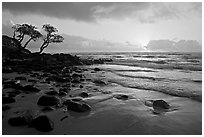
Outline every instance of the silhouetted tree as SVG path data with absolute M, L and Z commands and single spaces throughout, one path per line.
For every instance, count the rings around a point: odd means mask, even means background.
M 30 31 L 29 35 L 30 37 L 24 45 L 23 48 L 27 48 L 26 47 L 31 40 L 35 41 L 39 39 L 41 36 L 42 38 L 42 34 L 37 30 L 34 29 Z
M 29 36 L 31 32 L 35 29 L 36 29 L 36 27 L 32 25 L 26 24 L 17 24 L 12 27 L 14 30 L 13 38 L 17 37 L 17 38 L 17 40 L 21 43 L 23 40 L 26 34 L 27 35 Z M 18 33 L 18 34 L 16 37 L 16 33 Z
M 23 24 L 16 24 L 11 27 L 14 29 L 13 38 L 17 39 L 20 43 L 22 42 L 25 36 L 26 35 L 30 37 L 24 45 L 23 48 L 27 48 L 26 47 L 31 40 L 35 41 L 41 37 L 42 37 L 42 35 L 37 29 L 36 31 L 37 27 L 29 24 L 25 24 L 25 23 Z
M 49 24 L 44 24 L 46 25 L 42 25 L 44 26 L 41 28 L 45 30 L 47 34 L 44 36 L 43 37 L 43 42 L 40 48 L 39 54 L 40 52 L 41 54 L 43 50 L 48 47 L 50 43 L 59 43 L 63 42 L 64 38 L 60 35 L 59 35 L 55 33 L 59 31 L 54 27 Z
M 14 39 L 16 36 L 17 31 L 18 32 L 20 26 L 21 28 L 21 25 L 20 24 L 16 24 L 12 26 L 12 29 L 14 29 L 13 36 Z

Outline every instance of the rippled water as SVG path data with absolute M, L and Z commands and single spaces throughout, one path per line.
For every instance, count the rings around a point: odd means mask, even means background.
M 119 84 L 125 87 L 135 88 L 140 89 L 152 90 L 169 94 L 174 96 L 187 97 L 200 101 L 202 101 L 202 53 L 153 53 L 147 52 L 149 53 L 97 53 L 81 54 L 80 57 L 99 58 L 110 58 L 114 61 L 106 64 L 91 66 L 94 67 L 98 67 L 102 69 L 106 72 L 105 75 L 106 79 L 110 82 Z

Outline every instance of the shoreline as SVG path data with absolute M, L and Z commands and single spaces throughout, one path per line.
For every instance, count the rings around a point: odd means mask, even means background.
M 99 76 L 98 72 L 93 72 L 93 68 L 83 73 L 88 80 L 81 83 L 80 85 L 84 85 L 82 89 L 77 86 L 73 87 L 71 91 L 68 94 L 78 98 L 81 92 L 85 92 L 89 94 L 89 97 L 79 97 L 85 102 L 91 106 L 92 108 L 90 112 L 80 113 L 65 110 L 65 108 L 55 108 L 55 110 L 47 112 L 43 112 L 40 110 L 44 107 L 37 106 L 36 102 L 39 97 L 45 94 L 54 83 L 49 83 L 51 84 L 37 82 L 36 84 L 41 91 L 38 93 L 23 94 L 23 99 L 21 94 L 16 96 L 16 103 L 7 104 L 12 108 L 9 110 L 3 111 L 4 118 L 3 119 L 3 134 L 23 134 L 27 135 L 31 134 L 36 135 L 50 134 L 61 135 L 65 134 L 74 135 L 114 135 L 121 134 L 119 135 L 133 134 L 131 135 L 139 134 L 143 135 L 154 134 L 159 134 L 163 135 L 168 134 L 202 134 L 201 132 L 202 122 L 200 121 L 202 118 L 202 114 L 201 109 L 202 103 L 186 98 L 171 96 L 162 93 L 151 91 L 127 88 L 113 83 L 109 83 L 106 85 L 96 85 L 93 81 Z M 16 127 L 8 125 L 7 120 L 17 112 L 25 111 L 25 110 L 33 108 L 36 113 L 45 114 L 54 122 L 54 129 L 49 132 L 41 132 L 33 128 L 29 128 L 25 126 Z M 163 111 L 159 114 L 155 114 L 154 110 L 152 107 L 145 105 L 145 101 L 152 100 L 156 100 L 159 99 L 163 99 L 176 109 L 168 111 Z M 24 74 L 16 74 L 16 76 L 12 74 L 6 74 L 6 77 L 3 73 L 3 77 L 12 79 L 18 76 L 24 76 L 29 79 L 29 76 Z M 129 95 L 127 96 L 131 97 L 127 100 L 116 99 L 114 96 L 119 94 Z M 22 84 L 28 84 L 28 82 L 22 80 Z M 56 90 L 61 87 L 55 87 Z M 70 98 L 65 97 L 66 99 Z

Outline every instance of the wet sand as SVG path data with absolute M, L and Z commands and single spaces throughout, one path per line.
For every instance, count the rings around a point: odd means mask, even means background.
M 90 70 L 85 73 L 87 80 L 79 84 L 84 86 L 81 88 L 77 85 L 73 87 L 67 96 L 62 98 L 62 100 L 70 97 L 69 95 L 77 96 L 80 92 L 87 92 L 90 96 L 86 98 L 81 98 L 92 107 L 91 111 L 83 113 L 79 113 L 71 111 L 68 111 L 64 108 L 58 108 L 55 110 L 48 112 L 42 112 L 41 107 L 37 105 L 37 99 L 41 96 L 51 87 L 59 90 L 60 87 L 56 87 L 56 84 L 52 83 L 48 84 L 38 82 L 34 84 L 41 90 L 39 93 L 25 94 L 20 94 L 16 96 L 16 102 L 7 105 L 11 106 L 11 109 L 2 112 L 3 117 L 2 124 L 2 128 L 3 134 L 11 134 L 40 135 L 38 134 L 63 135 L 65 134 L 70 135 L 124 135 L 128 134 L 133 135 L 152 135 L 156 134 L 165 135 L 175 135 L 179 134 L 188 135 L 198 135 L 202 134 L 202 103 L 188 98 L 171 96 L 166 94 L 148 90 L 143 90 L 125 87 L 117 84 L 106 81 L 106 85 L 97 85 L 92 80 L 100 78 L 105 79 L 102 74 L 106 72 L 94 72 Z M 16 113 L 29 109 L 39 113 L 45 113 L 54 123 L 54 130 L 47 132 L 41 132 L 33 128 L 28 128 L 28 126 L 23 126 L 15 127 L 8 124 L 8 119 Z M 147 103 L 150 100 L 156 100 L 161 99 L 169 103 L 172 109 L 165 111 L 156 111 L 152 106 Z M 17 76 L 24 76 L 28 78 L 30 77 L 25 74 L 8 73 L 1 75 L 5 78 L 13 79 Z M 119 94 L 128 95 L 129 99 L 125 100 L 114 98 Z M 7 92 L 13 89 L 4 89 L 3 93 Z M 22 80 L 21 83 L 23 85 L 28 83 Z

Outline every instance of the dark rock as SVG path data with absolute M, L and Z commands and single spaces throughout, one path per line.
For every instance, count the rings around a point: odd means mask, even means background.
M 29 111 L 25 111 L 27 112 L 24 112 L 18 116 L 13 117 L 9 118 L 8 123 L 13 126 L 22 126 L 30 124 L 33 119 L 33 114 Z
M 69 100 L 67 100 L 66 103 L 64 103 L 67 107 L 67 109 L 72 111 L 79 112 L 86 112 L 91 110 L 91 107 L 87 104 L 83 102 L 76 102 Z
M 68 95 L 67 94 L 67 93 L 63 91 L 59 91 L 59 94 L 58 94 L 60 97 Z
M 80 83 L 80 79 L 83 77 L 82 74 L 79 74 L 76 73 L 72 74 L 72 83 Z
M 74 83 L 80 83 L 81 82 L 80 79 L 75 79 L 70 82 Z
M 23 87 L 22 90 L 24 91 L 35 92 L 39 92 L 41 90 L 31 85 L 27 85 Z
M 97 85 L 106 85 L 106 83 L 104 81 L 100 80 L 94 80 L 93 82 Z
M 69 93 L 70 89 L 68 88 L 60 88 L 59 91 L 60 93 L 61 91 L 64 92 Z
M 82 78 L 82 74 L 80 74 L 74 73 L 73 75 L 72 73 L 72 78 Z
M 41 75 L 38 73 L 33 73 L 29 75 L 32 77 L 37 77 Z
M 13 80 L 7 80 L 9 81 L 4 81 L 3 83 L 3 87 L 4 89 L 9 88 L 17 89 L 21 90 L 23 88 L 21 84 L 17 81 Z
M 88 97 L 90 95 L 88 93 L 84 92 L 83 92 L 78 95 L 84 98 Z
M 83 85 L 80 85 L 80 88 L 83 88 Z
M 24 58 L 29 57 L 29 56 L 31 52 L 28 50 L 23 48 L 18 40 L 14 38 L 9 37 L 5 35 L 3 35 L 2 38 L 2 57 L 13 58 Z
M 37 104 L 41 106 L 54 106 L 60 104 L 60 99 L 58 97 L 54 96 L 44 95 L 46 96 L 41 96 L 38 101 Z
M 53 81 L 55 80 L 51 77 L 48 77 L 44 80 L 47 81 Z
M 102 70 L 98 68 L 94 68 L 94 71 L 100 71 Z
M 49 91 L 44 94 L 51 95 L 58 95 L 58 92 L 53 90 L 54 91 Z
M 10 109 L 11 107 L 7 105 L 3 105 L 2 107 L 2 111 L 5 111 Z
M 129 96 L 128 95 L 118 94 L 120 95 L 115 95 L 114 97 L 120 100 L 128 100 L 129 98 Z
M 7 104 L 16 102 L 14 98 L 10 97 L 2 97 L 2 104 Z
M 19 76 L 14 79 L 16 80 L 27 80 L 26 77 L 20 76 Z
M 36 118 L 31 122 L 30 126 L 33 127 L 38 130 L 44 132 L 48 132 L 53 130 L 54 128 L 54 124 L 46 115 L 42 115 L 40 116 L 39 116 Z
M 85 81 L 85 79 L 83 78 L 81 78 L 80 81 Z
M 62 83 L 71 81 L 69 79 L 58 76 L 53 76 L 52 79 L 53 77 L 54 81 Z
M 169 109 L 170 105 L 166 102 L 163 100 L 157 100 L 153 101 L 153 108 L 155 109 L 160 108 L 165 109 Z

